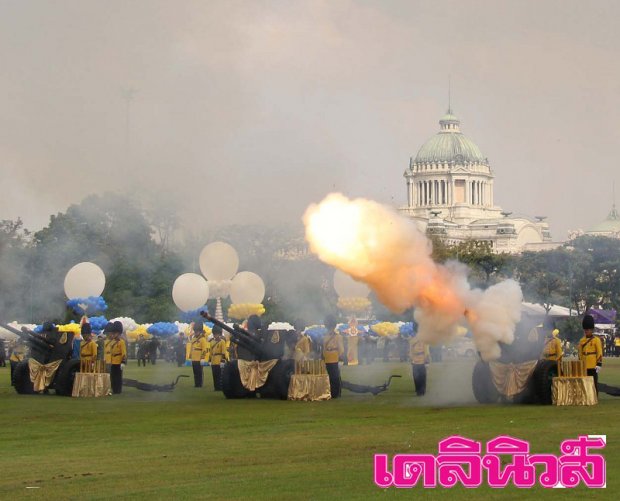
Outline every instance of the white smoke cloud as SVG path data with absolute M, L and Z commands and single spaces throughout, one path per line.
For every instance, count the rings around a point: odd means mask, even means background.
M 456 334 L 459 325 L 470 325 L 475 343 L 483 359 L 490 360 L 500 356 L 499 342 L 512 343 L 515 327 L 520 318 L 522 293 L 518 284 L 510 279 L 484 290 L 472 289 L 467 279 L 467 268 L 459 263 L 436 264 L 431 258 L 432 244 L 412 221 L 393 210 L 375 202 L 363 199 L 350 200 L 340 194 L 330 194 L 319 204 L 313 204 L 307 209 L 303 219 L 310 248 L 322 260 L 370 286 L 384 305 L 396 313 L 411 307 L 415 307 L 415 318 L 419 325 L 419 335 L 430 344 L 443 344 Z

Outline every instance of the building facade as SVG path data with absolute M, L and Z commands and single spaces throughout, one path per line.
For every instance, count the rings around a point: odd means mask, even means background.
M 552 247 L 550 231 L 544 217 L 532 217 L 517 215 L 502 210 L 494 201 L 494 174 L 488 161 L 476 144 L 460 131 L 460 120 L 449 110 L 441 119 L 439 132 L 422 145 L 415 157 L 410 159 L 409 166 L 404 173 L 407 187 L 407 204 L 399 210 L 413 219 L 426 234 L 439 236 L 451 245 L 469 239 L 489 241 L 496 252 L 516 253 L 525 250 L 541 250 Z

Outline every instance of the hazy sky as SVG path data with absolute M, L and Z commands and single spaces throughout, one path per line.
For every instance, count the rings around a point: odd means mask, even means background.
M 397 205 L 407 203 L 403 172 L 421 145 L 438 130 L 438 120 L 447 109 L 447 81 L 451 74 L 453 110 L 462 120 L 462 131 L 479 145 L 495 172 L 495 201 L 506 210 L 533 215 L 548 215 L 554 239 L 564 239 L 568 228 L 589 228 L 606 217 L 612 202 L 612 180 L 620 187 L 618 140 L 620 133 L 620 37 L 618 30 L 620 3 L 612 1 L 388 1 L 177 1 L 0 0 L 0 219 L 22 216 L 30 229 L 42 228 L 53 214 L 93 192 L 117 190 L 141 197 L 156 192 L 164 205 L 178 206 L 187 225 L 298 221 L 306 206 L 333 190 Z M 127 142 L 125 88 L 137 90 L 130 106 L 129 138 Z

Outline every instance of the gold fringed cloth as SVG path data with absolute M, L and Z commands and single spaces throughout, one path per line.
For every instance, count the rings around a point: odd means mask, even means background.
M 507 364 L 495 362 L 490 362 L 489 364 L 494 384 L 500 393 L 507 397 L 512 397 L 524 390 L 528 380 L 533 372 L 538 362 L 537 359 L 519 364 Z
M 348 365 L 358 365 L 358 342 L 359 338 L 356 336 L 348 336 L 348 350 L 347 357 Z
M 589 376 L 585 377 L 557 377 L 552 379 L 552 401 L 554 405 L 562 405 L 589 406 L 598 404 L 598 400 L 593 377 Z
M 257 361 L 252 361 L 238 360 L 238 368 L 242 385 L 249 391 L 254 391 L 264 385 L 271 369 L 275 366 L 278 360 L 276 359 L 261 362 Z
M 33 384 L 34 390 L 36 392 L 42 392 L 50 385 L 62 361 L 61 359 L 47 364 L 42 364 L 32 358 L 28 360 L 30 379 Z
M 76 373 L 72 393 L 72 397 L 100 397 L 110 395 L 112 394 L 111 387 L 110 375 L 106 373 Z
M 288 392 L 288 400 L 314 401 L 329 400 L 331 396 L 329 378 L 327 374 L 320 375 L 298 374 L 291 375 Z

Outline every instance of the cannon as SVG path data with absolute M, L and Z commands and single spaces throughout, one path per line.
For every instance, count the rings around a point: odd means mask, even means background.
M 290 380 L 295 371 L 295 362 L 291 360 L 282 360 L 284 339 L 280 339 L 276 342 L 267 332 L 261 332 L 255 335 L 235 323 L 232 328 L 202 310 L 201 316 L 230 333 L 232 342 L 236 343 L 243 351 L 245 358 L 253 361 L 264 362 L 272 360 L 276 360 L 275 364 L 269 372 L 265 384 L 254 391 L 249 390 L 242 385 L 239 369 L 239 360 L 231 360 L 225 364 L 222 373 L 222 389 L 225 396 L 230 399 L 249 398 L 256 397 L 287 400 Z M 392 379 L 400 375 L 391 375 L 386 383 L 378 386 L 361 385 L 342 381 L 342 388 L 357 393 L 369 393 L 376 395 L 388 389 Z
M 46 323 L 41 333 L 34 332 L 24 327 L 20 330 L 4 323 L 0 323 L 2 327 L 17 335 L 29 348 L 31 358 L 40 364 L 45 365 L 53 362 L 61 361 L 52 380 L 45 390 L 54 389 L 57 395 L 71 396 L 75 375 L 79 370 L 81 362 L 77 359 L 71 359 L 74 333 L 58 332 L 50 323 Z M 15 367 L 12 382 L 17 393 L 24 394 L 35 394 L 34 386 L 30 376 L 30 366 L 29 359 L 24 359 Z
M 545 342 L 545 335 L 543 329 L 539 327 L 540 320 L 526 318 L 517 324 L 513 343 L 509 345 L 500 342 L 501 356 L 497 360 L 490 362 L 480 360 L 475 364 L 472 375 L 472 387 L 475 398 L 480 403 L 495 403 L 499 401 L 526 404 L 539 404 L 550 405 L 552 401 L 552 379 L 558 375 L 557 362 L 541 359 Z M 498 380 L 506 379 L 502 375 L 507 376 L 512 376 L 518 387 L 498 384 Z M 495 370 L 496 377 L 492 376 Z
M 261 335 L 255 335 L 235 323 L 232 328 L 203 311 L 201 316 L 231 334 L 231 341 L 237 344 L 243 351 L 246 360 L 262 362 L 270 360 L 278 360 L 270 371 L 265 384 L 254 391 L 250 391 L 242 385 L 239 370 L 239 360 L 231 360 L 225 364 L 222 373 L 222 390 L 226 398 L 232 399 L 247 398 L 252 398 L 258 395 L 262 398 L 280 399 L 285 400 L 288 396 L 288 389 L 291 375 L 295 372 L 294 360 L 282 360 L 282 343 L 264 343 Z

